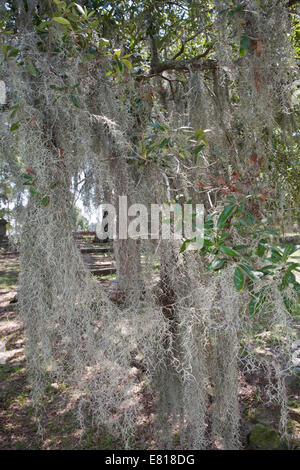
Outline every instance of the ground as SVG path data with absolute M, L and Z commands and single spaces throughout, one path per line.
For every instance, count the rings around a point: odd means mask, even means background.
M 30 390 L 26 376 L 26 366 L 23 348 L 24 344 L 23 328 L 16 311 L 16 303 L 9 303 L 14 299 L 17 287 L 18 266 L 18 257 L 13 254 L 7 255 L 0 254 L 1 269 L 0 274 L 0 449 L 118 449 L 121 445 L 104 429 L 97 431 L 90 427 L 84 432 L 80 431 L 76 422 L 74 408 L 70 402 L 68 390 L 62 386 L 54 383 L 48 389 L 45 398 L 45 404 L 47 411 L 47 416 L 44 420 L 44 435 L 37 434 L 37 425 L 30 399 Z
M 75 417 L 75 404 L 67 387 L 62 384 L 53 383 L 47 389 L 44 403 L 46 412 L 43 418 L 43 435 L 37 433 L 37 423 L 31 403 L 24 352 L 24 339 L 22 323 L 18 319 L 16 298 L 19 263 L 17 254 L 0 253 L 0 449 L 100 449 L 107 450 L 122 449 L 122 445 L 104 428 L 97 430 L 88 425 L 85 431 L 81 431 Z M 269 441 L 273 436 L 277 444 L 278 436 L 274 430 L 278 427 L 278 410 L 275 406 L 267 408 L 261 408 L 261 396 L 264 386 L 263 377 L 254 376 L 240 382 L 240 399 L 243 418 L 242 435 L 244 448 L 258 448 L 250 442 L 265 431 L 267 444 L 273 449 L 274 443 Z M 142 414 L 134 444 L 134 448 L 149 449 L 155 449 L 155 444 L 153 436 L 153 420 L 155 405 L 154 397 L 146 387 L 140 387 L 139 398 L 141 405 Z M 291 449 L 300 446 L 300 406 L 299 402 L 300 380 L 295 377 L 292 385 L 289 405 L 291 413 L 290 428 L 294 436 L 290 444 Z M 176 446 L 176 431 L 174 437 L 174 446 Z M 249 438 L 252 431 L 255 438 Z

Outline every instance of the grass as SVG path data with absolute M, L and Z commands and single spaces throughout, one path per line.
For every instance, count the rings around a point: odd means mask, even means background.
M 2 290 L 6 290 L 14 286 L 17 282 L 17 276 L 16 274 L 8 273 L 4 275 L 2 274 L 0 274 L 0 289 Z
M 8 362 L 0 367 L 0 449 L 20 450 L 25 449 L 86 449 L 105 450 L 122 449 L 121 444 L 104 426 L 97 430 L 88 424 L 89 417 L 86 418 L 87 424 L 85 429 L 81 430 L 76 417 L 76 404 L 70 407 L 71 401 L 68 388 L 65 384 L 49 384 L 45 391 L 42 405 L 47 412 L 42 415 L 43 435 L 39 435 L 37 431 L 37 423 L 30 395 L 30 388 L 27 383 L 25 364 L 15 366 Z
M 107 280 L 114 279 L 116 278 L 116 274 L 114 273 L 110 274 L 107 274 L 103 275 L 105 274 L 93 275 L 93 277 L 97 280 Z
M 19 266 L 20 265 L 16 263 L 2 262 L 0 261 L 1 262 L 0 269 L 0 290 L 8 290 L 16 285 L 18 280 Z

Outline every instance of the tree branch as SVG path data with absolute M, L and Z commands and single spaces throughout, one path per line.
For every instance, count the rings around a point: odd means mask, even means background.
M 164 71 L 173 70 L 179 71 L 197 70 L 201 71 L 204 70 L 209 70 L 217 68 L 217 60 L 208 60 L 201 62 L 197 62 L 201 55 L 192 59 L 179 61 L 173 60 L 169 61 L 161 62 L 155 65 L 151 65 L 151 68 L 148 74 L 152 76 L 159 75 Z
M 210 29 L 213 25 L 211 24 L 197 31 L 195 34 L 188 38 L 184 41 L 182 41 L 182 45 L 180 50 L 179 51 L 172 59 L 173 60 L 177 59 L 183 53 L 185 49 L 185 45 L 189 42 L 195 39 L 200 34 L 208 29 Z
M 159 58 L 157 44 L 156 38 L 152 35 L 149 35 L 151 52 L 151 67 L 155 67 L 158 63 L 159 65 Z

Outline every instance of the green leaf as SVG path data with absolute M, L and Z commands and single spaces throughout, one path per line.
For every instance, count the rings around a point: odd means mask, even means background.
M 202 144 L 198 146 L 194 149 L 194 160 L 195 164 L 197 163 L 198 155 L 198 154 L 205 146 L 205 144 Z
M 230 247 L 226 246 L 221 246 L 220 248 L 220 252 L 221 251 L 227 255 L 229 256 L 236 257 L 240 257 L 240 253 L 239 253 Z
M 260 279 L 261 274 L 258 272 L 253 270 L 253 268 L 247 265 L 241 264 L 239 266 L 248 276 L 251 280 L 255 281 Z M 258 275 L 259 273 L 260 275 L 260 276 Z
M 289 271 L 283 276 L 282 281 L 282 282 L 280 287 L 284 289 L 284 288 L 288 286 L 288 284 L 294 284 L 296 282 L 296 278 L 294 274 L 291 272 Z
M 190 239 L 186 240 L 185 240 L 181 247 L 179 252 L 181 253 L 185 251 L 186 250 L 188 245 L 191 241 Z
M 26 173 L 22 173 L 21 177 L 22 176 L 24 178 L 30 180 L 28 179 L 32 179 L 32 176 Z
M 251 317 L 256 315 L 259 311 L 263 304 L 265 300 L 265 297 L 264 292 L 265 288 L 263 288 L 252 298 L 249 304 L 249 313 Z
M 10 127 L 10 132 L 14 132 L 15 131 L 20 127 L 20 123 L 18 122 L 13 123 Z
M 214 246 L 214 242 L 209 240 L 210 239 L 206 239 L 205 237 L 203 244 L 204 244 L 204 247 L 209 247 Z
M 42 32 L 46 32 L 47 30 L 47 28 L 49 24 L 49 20 L 45 20 L 43 21 L 37 26 L 36 27 L 37 30 Z
M 300 272 L 299 270 L 300 264 L 296 262 L 288 262 L 287 264 L 289 272 L 290 271 L 295 270 L 299 272 Z
M 220 158 L 221 160 L 226 159 L 226 156 L 225 156 L 219 152 L 212 149 L 211 148 L 211 153 L 216 156 Z
M 260 269 L 261 273 L 262 271 L 264 275 L 273 274 L 274 274 L 274 270 L 276 270 L 276 265 L 270 264 L 272 265 L 267 265 L 261 268 Z
M 70 23 L 66 18 L 60 17 L 53 17 L 52 20 L 60 24 L 65 25 L 70 25 Z
M 19 49 L 13 49 L 8 53 L 8 57 L 13 57 L 17 56 L 20 51 Z
M 121 54 L 121 49 L 115 49 L 114 52 L 115 57 L 119 58 Z
M 293 303 L 290 298 L 285 295 L 283 295 L 283 300 L 286 308 L 291 315 L 293 311 Z
M 160 142 L 159 147 L 160 148 L 161 148 L 165 147 L 168 142 L 167 138 L 165 138 Z
M 249 38 L 245 35 L 244 34 L 241 38 L 240 43 L 240 56 L 243 57 L 245 56 L 249 48 L 251 42 Z
M 28 69 L 30 74 L 35 77 L 37 76 L 37 72 L 32 62 L 33 61 L 29 61 L 28 65 Z
M 81 5 L 80 5 L 76 3 L 75 4 L 75 5 L 80 13 L 85 16 L 86 16 L 85 12 Z
M 45 195 L 47 196 L 45 196 L 38 202 L 37 206 L 39 207 L 46 206 L 49 202 L 50 199 L 49 196 Z
M 271 246 L 271 261 L 274 262 L 281 262 L 282 260 L 283 253 L 277 248 L 272 245 Z
M 282 257 L 282 261 L 286 261 L 289 256 L 294 253 L 298 250 L 298 247 L 291 244 L 287 246 L 286 246 L 284 250 L 283 256 Z
M 257 248 L 257 254 L 259 257 L 263 257 L 267 248 L 265 244 L 266 242 L 267 244 L 267 240 L 263 239 L 259 240 Z
M 99 45 L 102 46 L 107 46 L 111 43 L 110 42 L 108 39 L 104 38 L 100 38 L 99 41 Z
M 207 217 L 205 220 L 204 226 L 206 230 L 206 231 L 210 231 L 211 232 L 213 230 L 214 226 L 214 222 L 212 218 L 211 217 Z
M 293 287 L 295 291 L 299 296 L 300 293 L 300 284 L 297 282 L 295 282 L 293 286 Z
M 124 68 L 122 63 L 119 59 L 119 58 L 116 57 L 115 59 L 119 70 L 121 72 L 123 72 Z
M 237 266 L 234 273 L 234 284 L 237 290 L 240 291 L 243 289 L 245 282 L 245 278 L 242 270 Z
M 129 60 L 125 59 L 121 58 L 123 59 L 121 59 L 123 64 L 127 66 L 126 67 L 130 70 L 134 69 L 133 68 L 133 65 L 132 64 Z
M 218 228 L 221 229 L 224 227 L 228 219 L 232 214 L 236 207 L 236 206 L 237 205 L 233 204 L 225 207 L 218 220 L 217 225 Z
M 267 230 L 263 231 L 263 233 L 268 235 L 279 236 L 279 233 L 277 231 L 271 230 Z
M 206 134 L 204 130 L 200 129 L 197 129 L 195 132 L 194 137 L 198 140 L 206 139 L 205 138 Z
M 165 131 L 165 127 L 164 127 L 161 125 L 155 122 L 151 122 L 149 125 L 149 126 L 154 128 L 155 129 L 162 130 L 160 131 Z
M 75 106 L 79 108 L 79 104 L 78 104 L 76 96 L 72 94 L 71 97 L 72 101 L 74 105 Z
M 35 189 L 36 188 L 31 187 L 29 190 L 32 195 L 35 195 L 40 196 L 40 192 Z
M 227 260 L 224 258 L 220 259 L 216 259 L 207 266 L 207 271 L 215 270 L 219 270 L 219 269 L 223 268 Z
M 237 245 L 232 248 L 235 250 L 242 250 L 248 247 L 246 246 L 248 245 Z
M 10 110 L 12 110 L 11 114 L 10 115 L 11 120 L 15 115 L 20 107 L 20 105 L 15 105 L 11 107 Z
M 257 312 L 257 308 L 258 300 L 259 300 L 257 296 L 256 296 L 252 298 L 249 304 L 249 313 L 251 317 L 255 315 Z

